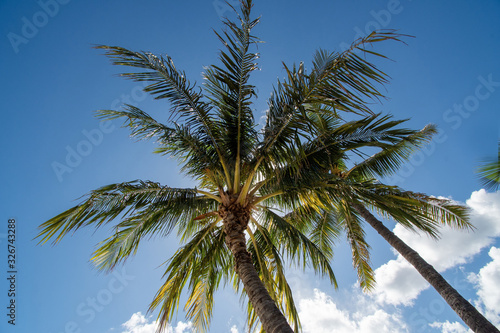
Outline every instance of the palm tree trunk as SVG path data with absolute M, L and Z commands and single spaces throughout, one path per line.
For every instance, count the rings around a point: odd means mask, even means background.
M 353 207 L 382 237 L 406 259 L 409 263 L 413 265 L 416 269 L 435 289 L 466 324 L 476 333 L 499 333 L 499 330 L 492 324 L 474 307 L 455 290 L 439 273 L 416 252 L 386 227 L 363 206 L 354 202 Z
M 245 212 L 229 210 L 219 210 L 219 214 L 223 217 L 224 230 L 226 234 L 226 243 L 234 256 L 236 265 L 236 271 L 242 283 L 251 303 L 257 314 L 266 333 L 294 333 L 284 316 L 278 308 L 260 279 L 258 273 L 253 265 L 250 253 L 247 251 L 244 230 L 246 230 L 249 218 L 249 214 Z

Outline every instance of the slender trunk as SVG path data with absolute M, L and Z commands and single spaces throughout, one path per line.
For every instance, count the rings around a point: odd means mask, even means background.
M 223 218 L 224 230 L 226 234 L 226 243 L 234 256 L 236 265 L 236 271 L 242 283 L 251 303 L 257 314 L 264 329 L 267 333 L 293 333 L 292 329 L 263 284 L 252 262 L 250 254 L 247 250 L 244 232 L 246 229 L 249 219 L 249 214 L 243 209 L 239 209 L 239 205 L 234 205 L 229 208 L 222 207 L 219 211 L 219 215 Z
M 358 213 L 394 248 L 411 264 L 415 267 L 418 272 L 428 281 L 458 315 L 475 333 L 499 333 L 499 330 L 492 324 L 474 307 L 455 290 L 440 274 L 415 251 L 405 243 L 387 228 L 364 207 L 359 204 L 352 205 Z

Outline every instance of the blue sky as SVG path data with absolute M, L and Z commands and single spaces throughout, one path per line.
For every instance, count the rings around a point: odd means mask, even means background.
M 35 246 L 36 226 L 75 204 L 75 199 L 101 185 L 137 179 L 152 180 L 176 187 L 192 187 L 192 181 L 179 175 L 176 161 L 152 154 L 153 143 L 132 141 L 119 121 L 101 125 L 92 112 L 98 109 L 118 108 L 122 102 L 137 105 L 151 114 L 165 117 L 166 106 L 144 95 L 139 84 L 115 77 L 118 72 L 92 45 L 105 44 L 158 53 L 168 53 L 191 80 L 200 82 L 202 67 L 216 62 L 219 44 L 211 29 L 220 29 L 220 16 L 231 14 L 222 1 L 97 1 L 59 0 L 23 1 L 0 1 L 0 80 L 2 91 L 2 179 L 0 245 L 2 276 L 0 283 L 1 332 L 72 332 L 153 332 L 155 317 L 142 317 L 161 282 L 161 265 L 178 246 L 175 237 L 144 242 L 136 257 L 109 275 L 97 272 L 88 261 L 96 243 L 105 237 L 106 231 L 82 230 L 55 246 Z M 257 119 L 264 115 L 272 85 L 285 75 L 281 61 L 288 65 L 304 61 L 308 67 L 315 49 L 340 50 L 362 34 L 378 28 L 391 28 L 416 37 L 404 39 L 408 45 L 388 42 L 376 49 L 394 60 L 379 63 L 392 78 L 386 92 L 389 98 L 372 109 L 411 120 L 407 124 L 416 129 L 435 122 L 441 134 L 394 177 L 385 181 L 416 191 L 452 198 L 471 206 L 476 233 L 459 233 L 444 229 L 442 241 L 435 242 L 395 227 L 395 232 L 422 253 L 462 293 L 499 325 L 500 317 L 500 261 L 500 194 L 483 191 L 473 171 L 482 159 L 496 154 L 500 129 L 500 1 L 452 1 L 396 0 L 380 1 L 271 0 L 257 1 L 253 13 L 263 17 L 255 32 L 265 43 L 259 45 L 261 70 L 252 77 L 260 95 L 254 106 Z M 459 319 L 432 289 L 428 288 L 377 234 L 367 233 L 372 248 L 373 268 L 377 268 L 378 288 L 372 295 L 363 295 L 356 286 L 348 248 L 341 242 L 335 256 L 334 268 L 340 283 L 339 291 L 307 272 L 290 271 L 289 278 L 293 284 L 305 332 L 466 332 Z M 6 242 L 7 219 L 17 220 L 17 314 L 15 327 L 7 324 Z M 232 290 L 227 288 L 218 295 L 211 332 L 244 332 L 244 312 Z M 172 326 L 172 332 L 191 332 L 181 311 Z

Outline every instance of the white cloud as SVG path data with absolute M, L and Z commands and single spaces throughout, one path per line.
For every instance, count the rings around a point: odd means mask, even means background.
M 349 313 L 346 311 L 340 311 L 329 296 L 315 288 L 314 293 L 314 298 L 310 299 L 301 299 L 299 302 L 299 317 L 301 320 L 304 332 L 312 332 L 323 333 L 331 332 L 333 328 L 339 332 L 353 332 L 355 329 L 355 325 L 349 318 Z
M 230 333 L 237 333 L 239 332 L 236 326 L 237 325 L 233 325 L 230 329 Z
M 451 322 L 448 321 L 444 322 L 435 322 L 431 324 L 428 325 L 435 328 L 441 328 L 441 332 L 444 333 L 467 333 L 471 332 L 472 333 L 472 331 L 461 324 L 457 322 L 449 323 Z
M 376 289 L 372 292 L 378 302 L 396 305 L 402 304 L 408 306 L 413 304 L 413 300 L 417 298 L 421 291 L 427 288 L 428 284 L 422 276 L 416 271 L 414 267 L 410 264 L 402 257 L 398 255 L 397 259 L 388 262 L 375 270 Z
M 379 306 L 370 301 L 368 296 L 362 294 L 358 291 L 351 294 L 353 298 L 350 303 L 357 309 L 353 312 L 343 309 L 339 309 L 331 297 L 318 289 L 314 289 L 314 294 L 313 298 L 306 298 L 300 299 L 298 303 L 299 317 L 300 317 L 304 333 L 329 333 L 333 331 L 340 333 L 362 333 L 407 332 L 406 325 L 399 314 L 389 314 Z
M 122 326 L 125 330 L 122 333 L 154 333 L 156 329 L 156 321 L 149 323 L 149 320 L 140 312 L 136 312 L 138 313 L 134 313 L 128 321 L 122 324 Z
M 467 231 L 442 228 L 441 239 L 437 241 L 427 236 L 417 234 L 398 225 L 394 228 L 394 233 L 415 250 L 428 262 L 441 272 L 452 267 L 469 262 L 473 256 L 477 254 L 485 247 L 491 245 L 495 237 L 500 236 L 500 225 L 499 221 L 500 211 L 500 191 L 495 193 L 488 193 L 483 190 L 473 192 L 466 203 L 471 208 L 471 222 L 477 228 L 473 231 Z M 379 301 L 384 303 L 410 305 L 420 292 L 429 286 L 425 280 L 416 272 L 414 268 L 398 254 L 397 259 L 392 260 L 375 270 L 377 287 L 374 293 Z
M 157 322 L 155 321 L 150 322 L 150 318 L 146 318 L 141 312 L 138 312 L 133 314 L 129 320 L 121 325 L 124 330 L 122 333 L 155 333 L 157 328 Z M 192 322 L 185 323 L 180 320 L 175 327 L 168 325 L 165 331 L 167 333 L 187 333 L 192 331 Z
M 478 291 L 477 293 L 479 298 L 476 304 L 477 306 L 494 325 L 500 325 L 500 248 L 492 247 L 488 254 L 493 260 L 480 269 L 478 274 L 471 273 L 469 277 L 470 281 L 475 284 Z

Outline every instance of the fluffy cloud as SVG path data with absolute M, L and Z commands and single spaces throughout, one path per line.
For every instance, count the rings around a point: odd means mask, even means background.
M 468 280 L 475 284 L 478 290 L 477 294 L 479 298 L 475 305 L 484 312 L 487 318 L 494 324 L 498 326 L 500 325 L 500 288 L 497 286 L 500 286 L 500 248 L 492 247 L 488 254 L 493 260 L 480 269 L 478 274 L 471 273 Z
M 442 333 L 472 333 L 472 331 L 461 324 L 457 322 L 449 323 L 451 322 L 448 321 L 444 322 L 435 322 L 429 325 L 432 327 L 436 328 L 441 329 Z
M 473 231 L 467 231 L 444 228 L 441 234 L 441 239 L 437 241 L 425 235 L 419 235 L 398 225 L 394 228 L 394 233 L 420 254 L 425 260 L 431 264 L 439 271 L 443 271 L 447 269 L 467 262 L 482 249 L 492 244 L 494 237 L 500 236 L 500 225 L 498 221 L 500 214 L 500 192 L 491 193 L 481 190 L 473 193 L 466 203 L 471 208 L 471 222 L 477 228 Z M 396 305 L 400 304 L 407 305 L 411 304 L 421 291 L 429 286 L 425 280 L 399 255 L 397 259 L 389 261 L 375 271 L 377 284 L 375 294 L 380 302 Z
M 353 293 L 351 302 L 355 304 L 356 312 L 351 312 L 338 308 L 331 297 L 318 289 L 314 289 L 314 296 L 311 298 L 306 298 L 300 299 L 298 303 L 299 314 L 304 333 L 329 333 L 333 331 L 340 333 L 362 333 L 407 332 L 406 325 L 399 314 L 390 314 L 369 300 L 369 296 L 361 295 L 359 291 Z
M 138 313 L 134 313 L 128 321 L 122 324 L 123 329 L 122 333 L 156 333 L 157 323 L 158 322 L 154 321 L 150 322 L 150 319 L 145 317 L 141 312 L 136 312 Z M 191 332 L 192 322 L 186 323 L 179 321 L 175 327 L 168 325 L 165 332 L 168 333 L 186 333 Z
M 375 278 L 377 282 L 376 287 L 373 294 L 377 300 L 382 303 L 397 305 L 401 304 L 407 306 L 412 305 L 414 299 L 416 299 L 420 292 L 428 287 L 428 284 L 422 276 L 416 271 L 414 267 L 405 260 L 402 256 L 398 255 L 397 259 L 388 262 L 375 270 Z

